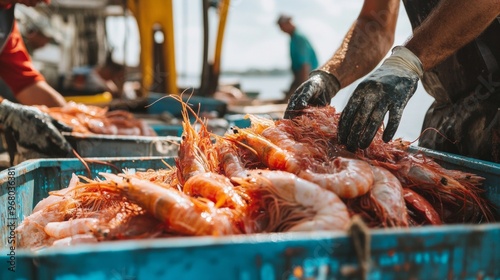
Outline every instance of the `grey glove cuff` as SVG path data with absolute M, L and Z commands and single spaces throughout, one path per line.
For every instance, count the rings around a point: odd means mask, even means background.
M 405 68 L 410 70 L 416 74 L 421 80 L 424 72 L 423 67 L 421 62 L 419 58 L 412 52 L 404 46 L 397 46 L 393 48 L 392 53 L 383 63 L 384 65 L 388 65 L 400 68 Z
M 340 83 L 336 77 L 332 74 L 326 71 L 318 69 L 317 69 L 310 72 L 309 77 L 312 78 L 315 76 L 319 77 L 325 84 L 325 88 L 331 91 L 334 94 L 331 94 L 331 98 L 339 91 L 341 87 Z

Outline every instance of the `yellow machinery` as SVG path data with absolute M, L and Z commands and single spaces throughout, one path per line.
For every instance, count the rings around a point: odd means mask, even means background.
M 163 64 L 160 68 L 166 70 L 165 92 L 169 94 L 174 94 L 178 93 L 177 82 L 177 76 L 175 60 L 174 34 L 173 5 L 172 0 L 128 0 L 128 7 L 133 14 L 137 21 L 140 35 L 142 83 L 143 95 L 147 95 L 152 85 L 163 77 L 156 76 L 154 56 L 154 33 L 159 29 L 163 31 L 164 39 L 162 54 Z M 213 61 L 209 63 L 204 55 L 203 67 L 203 71 L 209 73 L 202 73 L 202 79 L 200 90 L 200 95 L 210 96 L 214 93 L 218 85 L 223 37 L 230 4 L 230 0 L 220 0 L 218 5 L 219 9 L 219 19 L 217 35 Z M 208 5 L 204 5 L 204 9 L 208 9 Z M 205 42 L 209 41 L 205 34 Z M 205 46 L 205 53 L 207 50 L 207 46 Z M 203 1 L 208 4 L 208 0 Z
M 215 43 L 215 47 L 213 60 L 210 64 L 208 57 L 208 18 L 209 0 L 203 0 L 203 10 L 204 32 L 204 47 L 202 71 L 201 82 L 199 93 L 203 96 L 212 96 L 215 92 L 218 86 L 218 83 L 220 72 L 222 46 L 225 29 L 228 12 L 229 12 L 230 0 L 220 0 L 218 5 L 219 11 L 219 19 L 217 35 Z
M 173 7 L 172 0 L 128 0 L 128 7 L 133 14 L 137 21 L 140 34 L 141 55 L 140 56 L 142 76 L 142 83 L 143 95 L 147 95 L 152 84 L 163 78 L 155 76 L 154 51 L 154 34 L 158 29 L 162 31 L 164 35 L 163 52 L 163 69 L 166 71 L 165 92 L 169 94 L 178 94 L 177 81 L 177 76 L 175 60 L 174 33 Z

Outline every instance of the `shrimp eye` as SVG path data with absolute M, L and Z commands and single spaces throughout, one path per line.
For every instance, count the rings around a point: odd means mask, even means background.
M 234 131 L 233 132 L 233 133 L 238 134 L 239 132 L 237 127 L 230 127 L 230 130 Z
M 181 138 L 183 141 L 186 140 L 186 136 L 184 135 L 182 135 Z
M 446 186 L 448 184 L 448 180 L 444 177 L 442 177 L 440 181 L 442 185 Z

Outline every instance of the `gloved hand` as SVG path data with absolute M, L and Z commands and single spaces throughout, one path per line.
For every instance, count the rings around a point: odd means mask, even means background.
M 387 126 L 383 134 L 383 141 L 387 142 L 391 140 L 397 129 L 404 109 L 408 101 L 416 90 L 419 79 L 423 74 L 423 67 L 418 57 L 405 47 L 399 46 L 393 49 L 392 55 L 385 60 L 382 65 L 357 86 L 341 115 L 338 134 L 340 143 L 345 144 L 350 151 L 354 151 L 358 147 L 363 149 L 369 146 L 380 126 L 383 122 L 385 115 L 389 110 L 389 117 Z
M 0 121 L 6 129 L 12 131 L 14 137 L 18 144 L 26 148 L 31 149 L 49 156 L 58 157 L 67 157 L 72 155 L 72 148 L 59 131 L 71 132 L 71 128 L 55 120 L 48 115 L 33 107 L 13 103 L 3 99 L 0 104 Z
M 340 83 L 334 75 L 322 70 L 314 70 L 309 74 L 309 79 L 300 85 L 292 95 L 288 103 L 288 105 L 283 118 L 291 119 L 301 114 L 301 111 L 308 106 L 317 106 L 317 107 L 329 105 L 331 100 L 340 89 Z

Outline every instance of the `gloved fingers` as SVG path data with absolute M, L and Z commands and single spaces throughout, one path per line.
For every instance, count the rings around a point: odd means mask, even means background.
M 357 95 L 353 94 L 350 99 L 343 111 L 340 118 L 339 122 L 338 131 L 338 139 L 341 144 L 347 144 L 349 135 L 351 131 L 352 126 L 353 126 L 356 115 L 363 99 L 361 95 Z
M 368 147 L 371 143 L 381 125 L 388 110 L 388 106 L 380 102 L 377 107 L 372 113 L 367 122 L 366 127 L 359 141 L 359 148 L 364 149 Z
M 397 107 L 392 107 L 389 111 L 389 117 L 387 126 L 383 134 L 383 138 L 382 138 L 384 142 L 389 142 L 394 136 L 397 130 L 402 116 L 403 108 L 399 106 Z
M 302 110 L 306 107 L 301 104 L 296 102 L 292 101 L 293 95 L 289 103 L 288 104 L 284 114 L 284 119 L 292 119 L 300 115 Z
M 376 108 L 377 104 L 370 103 L 365 101 L 359 107 L 358 111 L 354 119 L 353 123 L 348 136 L 346 144 L 349 151 L 355 151 L 360 145 L 360 141 L 365 133 L 367 127 L 371 121 L 372 112 L 382 109 L 377 107 Z
M 52 151 L 54 152 L 49 154 L 49 155 L 54 156 L 61 156 L 65 157 L 71 154 L 72 150 L 72 148 L 65 138 L 64 137 L 57 129 L 55 125 L 50 124 L 48 125 L 49 129 L 47 130 L 46 131 L 45 136 L 49 144 L 48 146 L 51 151 Z
M 64 132 L 72 132 L 73 130 L 73 128 L 57 120 L 53 119 L 52 118 L 52 123 L 59 131 Z
M 305 82 L 293 93 L 287 106 L 284 116 L 284 118 L 289 119 L 295 118 L 300 115 L 302 110 L 308 106 L 308 102 L 311 98 L 313 94 L 309 89 L 311 88 Z

